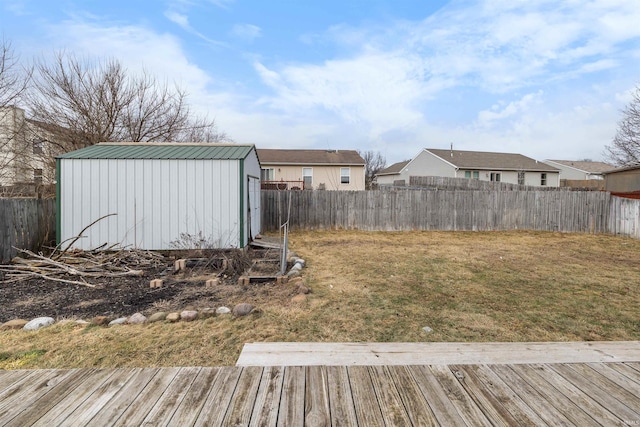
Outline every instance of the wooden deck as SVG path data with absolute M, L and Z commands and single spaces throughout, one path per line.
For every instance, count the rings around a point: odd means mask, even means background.
M 485 342 L 471 343 L 449 342 L 391 343 L 328 343 L 270 342 L 245 344 L 236 365 L 241 366 L 268 366 L 361 365 L 441 365 L 464 364 L 512 364 L 622 362 L 640 362 L 640 341 L 610 341 L 605 342 Z
M 640 362 L 599 363 L 506 364 L 469 364 L 396 366 L 382 365 L 358 366 L 201 367 L 120 369 L 34 370 L 0 371 L 0 426 L 141 426 L 211 426 L 224 425 L 257 426 L 382 426 L 427 425 L 460 426 L 519 425 L 640 426 Z

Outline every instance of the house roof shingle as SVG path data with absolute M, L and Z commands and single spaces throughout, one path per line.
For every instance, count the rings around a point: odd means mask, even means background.
M 377 175 L 383 175 L 396 174 L 400 172 L 410 161 L 411 160 L 407 160 L 405 161 L 399 162 L 392 165 L 380 171 Z
M 594 161 L 582 161 L 560 160 L 546 160 L 549 162 L 553 162 L 561 165 L 570 167 L 586 172 L 590 173 L 599 174 L 612 170 L 615 166 L 607 163 Z
M 500 170 L 558 172 L 557 168 L 551 166 L 520 154 L 510 153 L 482 152 L 441 149 L 424 149 L 459 168 L 470 169 L 495 170 Z
M 330 164 L 353 165 L 365 165 L 365 161 L 356 150 L 317 150 L 275 149 L 258 149 L 257 151 L 261 164 L 265 165 L 270 164 L 293 164 L 297 165 L 302 164 Z

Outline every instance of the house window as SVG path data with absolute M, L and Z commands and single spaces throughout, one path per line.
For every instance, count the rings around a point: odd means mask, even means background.
M 37 184 L 42 184 L 43 178 L 43 170 L 41 169 L 35 169 L 33 170 L 34 174 L 34 183 Z
M 497 173 L 493 172 L 490 175 L 490 181 L 496 182 L 500 182 L 501 180 L 501 173 Z
M 465 178 L 470 179 L 479 180 L 479 171 L 465 171 Z
M 521 171 L 519 172 L 518 173 L 518 185 L 524 185 L 525 183 L 525 172 Z
M 547 184 L 547 174 L 545 173 L 541 173 L 541 186 L 546 186 Z
M 41 141 L 33 141 L 32 145 L 33 149 L 33 154 L 42 154 L 43 152 L 43 142 Z
M 272 181 L 275 179 L 274 176 L 274 169 L 272 168 L 262 168 L 261 171 L 261 180 L 264 181 Z
M 341 174 L 341 184 L 349 184 L 350 182 L 350 168 L 346 167 L 345 168 L 341 168 L 340 172 Z
M 303 184 L 305 189 L 309 189 L 312 188 L 313 174 L 313 169 L 311 168 L 303 168 L 302 170 L 303 180 Z

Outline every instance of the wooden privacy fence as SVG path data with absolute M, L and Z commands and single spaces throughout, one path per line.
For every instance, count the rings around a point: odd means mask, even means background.
M 354 192 L 332 191 L 296 191 L 290 192 L 262 191 L 262 225 L 264 231 L 276 231 L 280 222 L 290 210 L 290 225 L 292 229 L 348 229 L 397 231 L 410 230 L 459 230 L 478 231 L 519 229 L 568 232 L 607 233 L 621 234 L 640 238 L 640 202 L 614 197 L 605 192 L 563 191 L 511 191 L 407 190 L 385 191 L 379 190 Z
M 0 199 L 0 262 L 9 262 L 16 254 L 14 247 L 23 249 L 38 250 L 45 244 L 55 239 L 55 199 Z

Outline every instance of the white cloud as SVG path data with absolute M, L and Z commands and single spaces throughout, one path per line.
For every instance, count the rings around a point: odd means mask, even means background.
M 51 41 L 56 49 L 62 48 L 79 56 L 94 56 L 96 52 L 100 52 L 100 57 L 113 57 L 118 59 L 129 69 L 136 71 L 144 69 L 151 71 L 160 78 L 174 81 L 187 88 L 191 92 L 205 88 L 210 78 L 207 73 L 188 60 L 177 37 L 166 33 L 160 34 L 146 28 L 134 26 L 121 26 L 115 25 L 103 26 L 96 23 L 83 21 L 66 21 L 50 27 Z
M 231 33 L 234 37 L 250 42 L 259 37 L 261 37 L 261 33 L 262 31 L 260 27 L 254 25 L 248 24 L 237 24 L 232 27 Z
M 541 90 L 535 93 L 531 93 L 524 96 L 519 100 L 510 102 L 505 106 L 503 101 L 502 103 L 493 105 L 490 110 L 483 110 L 478 113 L 478 124 L 483 127 L 491 125 L 495 120 L 502 120 L 527 111 L 530 106 L 535 103 L 539 103 L 543 93 Z

